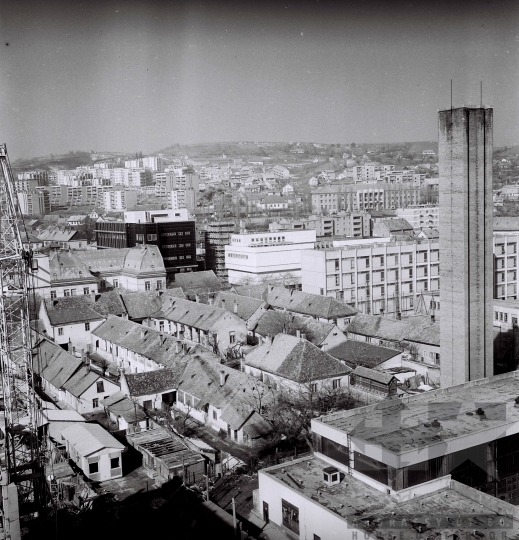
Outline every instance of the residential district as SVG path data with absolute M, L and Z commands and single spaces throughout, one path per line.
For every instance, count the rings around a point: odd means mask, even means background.
M 435 539 L 519 539 L 519 337 L 518 333 L 519 155 L 513 148 L 492 149 L 492 108 L 462 108 L 439 111 L 439 142 L 413 145 L 339 145 L 247 142 L 194 148 L 172 147 L 150 156 L 90 152 L 15 163 L 10 170 L 4 153 L 4 201 L 11 195 L 18 212 L 11 224 L 21 241 L 28 316 L 10 307 L 22 296 L 15 267 L 3 261 L 2 413 L 2 538 L 66 532 L 137 537 L 165 531 L 154 524 L 167 523 L 174 538 Z M 20 414 L 28 400 L 36 406 L 33 417 Z M 28 363 L 12 352 L 28 348 Z M 4 233 L 2 253 L 9 252 Z

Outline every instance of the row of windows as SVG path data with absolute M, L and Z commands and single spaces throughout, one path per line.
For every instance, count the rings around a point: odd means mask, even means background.
M 164 257 L 163 260 L 166 261 L 177 260 L 190 259 L 193 257 L 190 255 L 186 255 L 184 256 L 176 256 Z
M 285 241 L 285 236 L 277 236 L 275 237 L 267 237 L 253 238 L 252 237 L 251 242 L 256 242 L 260 243 L 267 242 L 281 242 Z
M 173 232 L 161 233 L 162 238 L 163 237 L 180 236 L 184 235 L 187 236 L 191 235 L 191 232 L 189 231 L 175 231 L 177 232 Z
M 73 288 L 74 289 L 64 289 L 64 296 L 73 296 L 77 295 L 77 289 Z M 56 290 L 52 290 L 51 289 L 50 294 L 51 299 L 53 299 L 57 298 L 57 292 Z M 88 287 L 84 287 L 83 290 L 83 294 L 85 295 L 89 295 L 90 293 L 90 288 Z
M 230 258 L 247 259 L 248 259 L 248 255 L 233 253 L 227 253 L 227 257 Z

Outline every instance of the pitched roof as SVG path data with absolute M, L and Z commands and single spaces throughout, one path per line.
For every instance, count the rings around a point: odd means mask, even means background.
M 231 324 L 242 321 L 233 313 L 231 313 L 225 309 L 220 308 L 197 302 L 176 298 L 170 298 L 164 301 L 162 308 L 162 316 L 166 319 L 193 327 L 205 331 L 211 331 L 216 323 L 224 320 Z
M 390 219 L 383 219 L 380 223 L 386 226 L 389 232 L 395 231 L 399 231 L 403 230 L 405 231 L 412 230 L 413 228 L 408 221 L 402 218 L 392 218 Z
M 134 423 L 145 419 L 146 415 L 142 409 L 120 392 L 118 392 L 113 399 L 107 398 L 101 400 L 102 405 L 106 407 L 113 414 L 118 417 L 122 417 L 127 423 Z
M 125 257 L 128 253 L 130 248 L 113 248 L 109 249 L 91 250 L 79 252 L 75 255 L 93 272 L 103 272 L 120 270 L 123 266 Z
M 401 353 L 397 350 L 378 346 L 358 340 L 348 340 L 327 351 L 330 355 L 344 362 L 348 365 L 353 368 L 360 365 L 366 367 L 373 368 Z
M 340 332 L 333 323 L 323 323 L 313 319 L 304 318 L 285 312 L 270 310 L 263 313 L 259 319 L 254 329 L 256 334 L 265 337 L 269 335 L 274 336 L 281 333 L 296 336 L 298 330 L 302 336 L 303 333 L 306 339 L 316 346 L 321 346 L 329 334 L 335 329 Z
M 41 241 L 62 242 L 67 242 L 71 240 L 75 237 L 75 239 L 79 239 L 79 235 L 77 229 L 72 229 L 60 227 L 56 226 L 57 227 L 51 227 L 44 229 L 38 233 L 38 237 Z
M 265 305 L 264 301 L 260 299 L 252 298 L 231 293 L 223 292 L 219 292 L 214 301 L 214 306 L 225 309 L 234 313 L 242 319 L 246 321 L 260 308 Z
M 149 317 L 161 309 L 162 305 L 162 298 L 154 291 L 140 291 L 138 292 L 121 293 L 121 297 L 127 312 L 130 319 L 143 319 Z
M 235 285 L 231 288 L 233 289 L 237 295 L 249 297 L 251 298 L 262 299 L 265 292 L 267 286 L 263 284 L 259 285 L 242 285 L 244 286 Z
M 68 441 L 71 446 L 74 447 L 78 454 L 85 457 L 105 448 L 115 449 L 120 450 L 124 450 L 124 445 L 119 442 L 99 424 L 85 423 L 78 423 L 69 427 L 62 431 L 63 438 Z
M 64 389 L 77 398 L 78 398 L 97 381 L 102 378 L 98 373 L 90 370 L 90 369 L 83 365 L 62 385 Z
M 53 252 L 49 257 L 49 271 L 51 283 L 64 280 L 73 280 L 77 281 L 82 280 L 89 283 L 96 282 L 95 278 L 91 274 L 87 265 L 83 261 L 78 258 L 76 253 L 81 253 L 79 252 L 74 253 L 63 251 Z
M 175 274 L 175 285 L 182 288 L 186 294 L 195 294 L 213 292 L 222 290 L 224 287 L 212 270 L 207 271 L 189 272 Z
M 354 371 L 355 375 L 376 381 L 385 384 L 389 384 L 391 380 L 395 378 L 395 376 L 391 374 L 361 366 L 358 366 Z
M 258 347 L 246 355 L 246 364 L 250 366 L 296 382 L 302 383 L 344 375 L 350 373 L 351 369 L 306 340 L 283 334 L 278 334 L 271 344 L 265 344 Z
M 147 244 L 142 246 L 138 246 L 130 248 L 124 260 L 123 269 L 126 273 L 157 272 L 166 272 L 163 259 L 157 246 Z
M 130 396 L 138 397 L 144 395 L 156 394 L 172 390 L 176 388 L 182 373 L 176 372 L 168 368 L 133 374 L 128 373 L 124 375 L 129 391 Z
M 58 345 L 47 340 L 42 340 L 37 348 L 36 353 L 33 357 L 33 370 L 37 373 L 44 379 L 57 388 L 61 388 L 83 365 L 82 361 L 68 353 Z
M 389 317 L 375 316 L 358 313 L 347 328 L 348 332 L 384 339 L 391 341 L 412 341 L 439 346 L 440 342 L 439 329 L 439 320 L 433 321 L 430 316 L 414 316 L 405 318 L 401 320 L 393 319 Z
M 264 295 L 268 304 L 274 307 L 284 309 L 298 313 L 328 319 L 335 319 L 343 317 L 349 317 L 358 313 L 358 310 L 348 305 L 327 296 L 323 296 L 291 290 L 282 287 L 268 286 Z
M 50 321 L 53 326 L 65 324 L 70 324 L 101 320 L 105 319 L 102 315 L 90 307 L 94 303 L 89 295 L 83 295 L 81 296 L 75 296 L 52 299 L 45 299 L 45 307 Z

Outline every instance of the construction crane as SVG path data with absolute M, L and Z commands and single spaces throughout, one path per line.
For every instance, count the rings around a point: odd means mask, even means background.
M 6 146 L 0 144 L 0 165 L 2 177 L 0 181 L 0 370 L 2 387 L 0 391 L 3 408 L 0 412 L 0 428 L 3 433 L 4 454 L 1 461 L 1 473 L 3 524 L 5 538 L 16 539 L 20 534 L 18 515 L 36 515 L 41 512 L 45 488 L 45 481 L 42 471 L 44 456 L 39 438 L 39 420 L 32 362 L 31 337 L 29 310 L 29 285 L 28 280 L 31 256 L 24 248 L 20 231 L 21 217 L 18 207 Z

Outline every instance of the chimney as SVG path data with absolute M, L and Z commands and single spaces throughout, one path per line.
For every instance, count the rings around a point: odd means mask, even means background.
M 301 334 L 300 329 L 297 329 L 296 332 L 296 336 L 297 338 L 301 338 Z
M 236 300 L 234 300 L 233 310 L 235 314 L 238 312 L 238 306 Z
M 396 314 L 396 318 L 397 320 L 401 320 L 401 312 L 397 312 Z
M 145 334 L 146 332 L 144 328 L 145 327 L 141 327 L 140 332 L 140 337 L 142 341 L 145 337 Z
M 243 355 L 240 359 L 240 371 L 244 372 L 244 360 Z
M 195 294 L 195 302 L 198 303 L 200 302 L 200 299 L 198 294 Z
M 221 305 L 222 309 L 226 309 L 225 303 L 225 299 L 222 298 L 221 301 Z
M 223 386 L 225 383 L 225 373 L 222 369 L 220 372 L 220 386 Z
M 431 320 L 434 324 L 435 320 L 435 314 L 433 314 L 435 313 L 431 314 Z
M 302 333 L 301 335 L 301 339 L 306 340 L 306 333 Z
M 270 334 L 268 334 L 265 341 L 268 346 L 271 346 L 272 344 L 272 335 Z
M 214 298 L 211 296 L 209 296 L 208 299 L 209 305 L 212 306 L 214 305 Z
M 85 363 L 85 353 L 84 348 L 82 348 L 80 349 L 81 361 L 83 363 Z
M 175 343 L 175 350 L 178 355 L 180 352 L 180 341 L 177 340 Z

